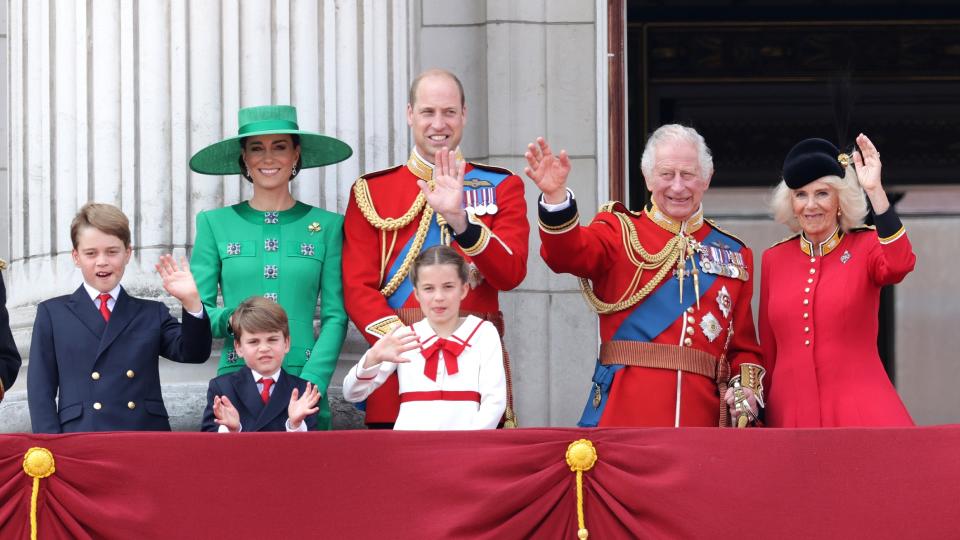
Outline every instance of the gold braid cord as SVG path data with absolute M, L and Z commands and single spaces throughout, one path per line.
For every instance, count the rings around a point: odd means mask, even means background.
M 422 216 L 415 235 L 414 241 L 398 271 L 380 291 L 383 296 L 389 296 L 394 293 L 406 277 L 414 260 L 419 253 L 426 238 L 426 234 L 434 214 L 433 209 L 426 205 L 426 199 L 423 193 L 419 193 L 411 207 L 400 218 L 383 218 L 376 211 L 372 203 L 368 185 L 364 178 L 359 178 L 354 186 L 354 194 L 358 207 L 365 218 L 372 226 L 381 231 L 396 231 L 410 224 L 416 216 L 422 209 Z M 386 261 L 391 253 L 382 254 L 382 260 Z
M 597 314 L 609 314 L 628 309 L 638 303 L 660 284 L 676 263 L 685 254 L 686 246 L 685 237 L 677 236 L 668 241 L 662 250 L 654 254 L 648 253 L 642 246 L 639 240 L 636 228 L 628 216 L 620 212 L 613 212 L 620 222 L 622 239 L 625 251 L 632 264 L 636 266 L 637 270 L 632 281 L 625 291 L 621 299 L 614 303 L 607 303 L 598 298 L 586 278 L 579 278 L 581 290 L 587 302 Z M 643 270 L 658 269 L 658 271 L 650 281 L 639 290 L 625 298 L 638 286 Z
M 55 462 L 53 454 L 48 449 L 40 447 L 32 447 L 25 453 L 22 466 L 25 474 L 33 478 L 33 483 L 31 496 L 30 521 L 31 540 L 37 540 L 38 526 L 37 512 L 38 504 L 38 495 L 40 487 L 40 480 L 48 477 L 55 473 Z
M 426 203 L 426 199 L 422 192 L 418 194 L 413 204 L 407 212 L 398 218 L 382 218 L 376 211 L 372 203 L 368 185 L 364 178 L 359 178 L 354 185 L 354 193 L 356 201 L 361 212 L 371 225 L 380 230 L 392 231 L 400 229 L 408 225 L 424 207 Z
M 583 473 L 592 469 L 598 458 L 597 452 L 591 441 L 587 439 L 581 439 L 571 443 L 568 447 L 565 456 L 566 463 L 576 475 L 577 514 L 578 526 L 577 539 L 582 540 L 588 540 L 589 534 L 585 522 L 583 489 Z

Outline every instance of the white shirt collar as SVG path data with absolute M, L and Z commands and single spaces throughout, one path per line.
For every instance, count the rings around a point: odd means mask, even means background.
M 101 292 L 84 281 L 83 286 L 89 296 L 96 306 Z M 108 308 L 112 309 L 118 297 L 121 287 L 119 283 L 109 292 L 111 298 L 108 302 Z
M 258 372 L 256 370 L 250 369 L 252 375 L 255 383 L 260 381 L 261 378 L 266 379 L 272 379 L 276 383 L 278 379 L 280 371 L 283 369 L 281 367 L 271 374 L 267 375 L 262 375 Z

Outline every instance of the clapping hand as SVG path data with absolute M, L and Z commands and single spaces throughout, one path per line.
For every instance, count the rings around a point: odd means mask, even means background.
M 239 414 L 236 408 L 232 404 L 228 397 L 224 396 L 215 396 L 213 403 L 213 413 L 217 424 L 224 426 L 232 433 L 239 432 L 240 426 Z
M 462 161 L 457 161 L 455 152 L 445 148 L 435 154 L 435 166 L 433 178 L 434 184 L 433 189 L 425 180 L 418 180 L 417 183 L 431 208 L 443 217 L 454 231 L 458 234 L 464 232 L 467 227 L 466 213 L 463 204 L 463 197 L 464 179 L 466 163 Z
M 571 164 L 566 150 L 561 150 L 560 155 L 554 155 L 549 145 L 542 137 L 537 137 L 536 144 L 530 143 L 525 155 L 528 165 L 524 170 L 525 174 L 531 179 L 544 194 L 544 202 L 548 204 L 558 204 L 566 200 L 566 182 L 571 169 Z
M 404 326 L 397 328 L 390 333 L 380 338 L 371 348 L 367 353 L 364 368 L 369 368 L 383 362 L 400 363 L 407 363 L 411 361 L 401 356 L 406 352 L 419 348 L 419 340 L 415 332 Z
M 288 417 L 291 429 L 297 430 L 305 418 L 310 415 L 315 414 L 319 411 L 317 405 L 321 397 L 317 386 L 308 382 L 302 395 L 300 395 L 297 387 L 293 389 L 288 407 Z
M 195 313 L 202 311 L 202 304 L 200 300 L 198 290 L 187 260 L 182 257 L 179 266 L 171 254 L 162 255 L 155 267 L 162 279 L 164 289 L 172 296 L 180 300 L 186 312 Z

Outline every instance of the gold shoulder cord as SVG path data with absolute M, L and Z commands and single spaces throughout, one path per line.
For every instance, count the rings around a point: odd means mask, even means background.
M 597 314 L 609 314 L 628 309 L 638 303 L 657 287 L 682 255 L 685 248 L 683 236 L 677 236 L 668 241 L 662 250 L 654 254 L 648 253 L 640 244 L 636 229 L 629 217 L 620 212 L 613 212 L 621 224 L 622 241 L 627 255 L 631 262 L 637 269 L 631 282 L 626 289 L 622 297 L 615 303 L 606 303 L 598 298 L 586 278 L 579 278 L 581 291 L 589 305 Z M 639 290 L 629 297 L 625 298 L 639 283 L 643 271 L 648 269 L 659 269 L 653 278 Z M 636 258 L 637 253 L 642 260 Z
M 367 182 L 364 178 L 359 178 L 354 186 L 354 193 L 358 207 L 363 215 L 371 225 L 381 231 L 396 231 L 410 224 L 416 216 L 422 210 L 422 216 L 415 235 L 414 241 L 399 270 L 380 291 L 384 297 L 392 295 L 407 276 L 414 259 L 419 254 L 426 237 L 434 213 L 433 209 L 426 205 L 426 199 L 422 192 L 418 194 L 413 204 L 407 212 L 398 218 L 383 218 L 378 214 L 373 206 Z M 391 253 L 382 253 L 383 263 L 388 259 Z

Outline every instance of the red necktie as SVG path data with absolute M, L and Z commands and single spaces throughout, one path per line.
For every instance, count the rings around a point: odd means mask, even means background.
M 447 374 L 453 375 L 458 372 L 458 357 L 462 352 L 466 344 L 448 339 L 438 338 L 436 341 L 426 348 L 422 348 L 422 353 L 425 359 L 424 375 L 434 381 L 436 381 L 439 368 L 439 361 L 440 351 L 443 351 L 444 362 Z
M 270 378 L 263 378 L 257 381 L 263 385 L 262 390 L 260 394 L 263 402 L 265 404 L 269 401 L 270 397 L 270 387 L 274 384 L 274 380 Z
M 99 310 L 105 321 L 109 321 L 111 314 L 108 305 L 108 301 L 111 297 L 111 295 L 107 293 L 103 293 L 99 295 L 100 303 Z

